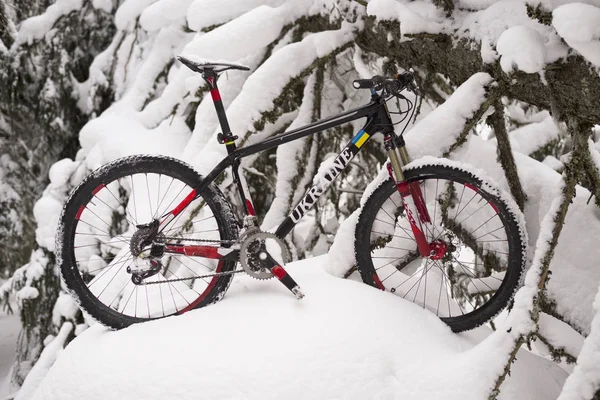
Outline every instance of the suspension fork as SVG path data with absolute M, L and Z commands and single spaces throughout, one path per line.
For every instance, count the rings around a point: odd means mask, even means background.
M 405 143 L 402 136 L 397 137 L 392 134 L 386 134 L 384 141 L 385 147 L 390 161 L 387 165 L 388 171 L 395 183 L 402 200 L 405 213 L 410 224 L 413 235 L 418 247 L 421 257 L 429 257 L 431 253 L 431 246 L 424 231 L 430 230 L 431 220 L 422 193 L 419 182 L 413 182 L 409 183 L 405 179 L 402 169 L 410 160 L 405 147 Z

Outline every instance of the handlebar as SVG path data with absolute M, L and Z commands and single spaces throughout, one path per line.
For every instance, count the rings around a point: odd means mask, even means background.
M 390 94 L 397 94 L 406 89 L 414 92 L 417 88 L 415 83 L 413 74 L 410 72 L 406 72 L 396 75 L 396 79 L 387 79 L 377 75 L 369 79 L 358 79 L 353 81 L 354 88 L 359 89 L 373 89 L 377 91 L 384 90 Z

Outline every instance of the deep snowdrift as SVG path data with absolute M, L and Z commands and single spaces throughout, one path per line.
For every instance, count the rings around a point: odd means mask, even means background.
M 495 355 L 477 350 L 476 341 L 486 335 L 486 327 L 467 334 L 455 335 L 433 315 L 404 300 L 356 282 L 332 277 L 322 270 L 328 258 L 320 257 L 291 264 L 288 268 L 304 289 L 306 296 L 300 303 L 277 281 L 257 281 L 247 277 L 239 278 L 223 301 L 207 308 L 193 311 L 179 317 L 151 322 L 115 332 L 97 325 L 85 331 L 63 351 L 36 393 L 34 399 L 103 399 L 362 399 L 487 399 L 485 360 Z M 523 351 L 513 369 L 512 377 L 503 387 L 503 399 L 555 399 L 567 374 L 552 363 Z

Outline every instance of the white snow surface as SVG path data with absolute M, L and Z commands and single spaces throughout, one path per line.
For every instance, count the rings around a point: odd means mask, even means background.
M 237 280 L 224 300 L 214 305 L 177 317 L 136 325 L 116 333 L 98 325 L 82 333 L 62 353 L 32 399 L 129 399 L 274 399 L 459 399 L 463 400 L 487 398 L 489 387 L 481 384 L 489 360 L 500 356 L 493 348 L 476 344 L 488 334 L 485 328 L 469 334 L 455 335 L 434 315 L 395 296 L 353 281 L 337 279 L 322 270 L 326 257 L 320 257 L 288 265 L 288 269 L 304 289 L 306 296 L 300 303 L 277 281 L 257 281 L 247 277 Z M 548 361 L 523 351 L 513 367 L 515 372 L 504 385 L 501 399 L 544 400 L 557 397 L 566 373 Z

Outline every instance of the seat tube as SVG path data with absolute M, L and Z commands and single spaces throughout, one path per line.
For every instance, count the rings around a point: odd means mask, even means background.
M 389 134 L 385 136 L 384 142 L 390 162 L 387 165 L 389 173 L 395 183 L 402 200 L 406 216 L 410 224 L 419 252 L 422 257 L 430 257 L 431 248 L 425 233 L 427 225 L 432 223 L 418 182 L 414 182 L 410 183 L 406 182 L 402 169 L 409 160 L 408 155 L 404 146 L 404 141 L 402 137 L 395 138 L 393 134 Z
M 219 140 L 223 142 L 227 146 L 228 153 L 232 153 L 236 148 L 235 141 L 236 137 L 232 133 L 228 121 L 221 96 L 217 83 L 218 77 L 217 73 L 210 69 L 204 71 L 202 76 L 209 86 L 210 92 L 216 111 L 217 115 L 222 131 L 222 136 Z

